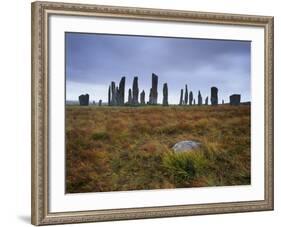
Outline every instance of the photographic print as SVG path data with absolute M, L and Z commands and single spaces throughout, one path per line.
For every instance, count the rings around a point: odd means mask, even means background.
M 32 221 L 34 225 L 58 224 L 185 216 L 270 210 L 274 208 L 273 151 L 273 41 L 274 20 L 272 16 L 249 15 L 175 10 L 47 2 L 32 2 L 32 178 L 32 197 L 31 201 Z
M 145 36 L 65 32 L 65 84 L 66 88 L 65 101 L 66 193 L 101 192 L 184 188 L 222 186 L 251 185 L 251 41 Z

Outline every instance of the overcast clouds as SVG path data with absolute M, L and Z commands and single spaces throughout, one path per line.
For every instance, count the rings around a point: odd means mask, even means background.
M 188 89 L 193 91 L 197 102 L 197 94 L 199 89 L 201 91 L 203 98 L 210 95 L 210 86 L 216 86 L 219 90 L 219 103 L 223 99 L 228 103 L 230 94 L 236 93 L 241 94 L 242 101 L 250 101 L 250 57 L 251 43 L 244 41 L 236 41 L 214 40 L 146 37 L 136 36 L 100 35 L 94 34 L 66 33 L 66 100 L 78 100 L 78 96 L 83 93 L 90 93 L 90 101 L 102 99 L 107 102 L 107 96 L 108 86 L 112 80 L 118 83 L 122 76 L 126 76 L 126 100 L 127 98 L 127 90 L 132 87 L 133 77 L 138 75 L 139 79 L 139 87 L 140 91 L 144 89 L 147 97 L 151 86 L 151 76 L 152 72 L 156 73 L 159 77 L 158 91 L 159 95 L 158 102 L 162 102 L 162 93 L 163 83 L 167 82 L 169 90 L 169 103 L 174 104 L 179 103 L 180 90 L 187 83 Z

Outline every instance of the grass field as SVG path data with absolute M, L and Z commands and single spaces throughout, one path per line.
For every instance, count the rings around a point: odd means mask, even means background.
M 140 107 L 92 107 L 66 106 L 66 193 L 91 192 L 137 190 L 210 186 L 243 185 L 250 184 L 250 106 L 241 106 L 235 107 L 227 105 L 220 105 L 215 107 L 207 106 L 181 107 L 177 106 L 173 107 L 150 106 Z M 194 140 L 203 144 L 200 148 L 189 153 L 174 154 L 170 148 L 176 143 L 183 140 Z

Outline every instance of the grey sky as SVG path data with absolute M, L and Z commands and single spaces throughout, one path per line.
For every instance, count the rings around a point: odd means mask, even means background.
M 79 95 L 85 93 L 90 94 L 90 100 L 97 100 L 101 99 L 106 102 L 107 98 L 108 85 L 113 81 L 119 82 L 122 76 L 126 76 L 126 101 L 128 89 L 132 87 L 133 77 L 138 75 L 139 79 L 139 87 L 140 91 L 145 90 L 147 100 L 151 83 L 151 75 L 153 72 L 159 76 L 158 92 L 159 94 L 158 103 L 162 102 L 162 94 L 163 84 L 167 81 L 169 92 L 169 103 L 176 104 L 179 102 L 180 90 L 187 83 L 189 91 L 192 90 L 197 101 L 198 90 L 200 90 L 203 97 L 210 96 L 210 86 L 216 86 L 219 90 L 219 103 L 223 98 L 227 103 L 229 100 L 229 95 L 236 93 L 241 94 L 242 101 L 251 101 L 250 93 L 251 43 L 247 41 L 215 40 L 179 38 L 109 35 L 77 33 L 66 33 L 66 100 L 78 100 Z

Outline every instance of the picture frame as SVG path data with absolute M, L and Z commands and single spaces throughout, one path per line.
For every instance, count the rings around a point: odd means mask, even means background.
M 76 223 L 121 220 L 199 215 L 242 212 L 273 210 L 274 205 L 273 178 L 273 49 L 273 32 L 274 28 L 273 17 L 269 16 L 261 16 L 203 12 L 184 11 L 125 7 L 47 2 L 32 2 L 32 9 L 32 171 L 32 224 L 39 225 Z M 234 27 L 259 28 L 263 30 L 262 40 L 264 45 L 263 54 L 264 71 L 260 72 L 263 76 L 264 102 L 262 102 L 264 110 L 264 148 L 260 147 L 264 159 L 263 174 L 263 199 L 226 202 L 216 202 L 189 204 L 153 206 L 122 208 L 119 203 L 115 209 L 91 209 L 56 212 L 50 211 L 50 198 L 53 193 L 50 183 L 51 176 L 50 171 L 52 159 L 50 153 L 50 100 L 51 95 L 50 84 L 52 79 L 50 75 L 53 65 L 50 64 L 50 19 L 51 15 L 85 18 L 109 18 L 113 20 L 170 22 L 177 24 L 191 23 L 193 25 L 203 25 L 207 26 L 216 25 L 228 26 L 230 29 Z

